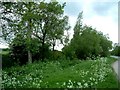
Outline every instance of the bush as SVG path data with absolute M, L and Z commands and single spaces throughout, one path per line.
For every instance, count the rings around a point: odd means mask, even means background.
M 19 45 L 13 44 L 11 47 L 10 56 L 11 54 L 11 60 L 12 58 L 14 62 L 19 64 L 20 65 L 26 64 L 28 59 L 26 48 L 24 44 Z
M 49 59 L 54 60 L 61 60 L 65 59 L 65 54 L 64 56 L 63 52 L 56 50 L 52 51 L 51 51 Z
M 111 54 L 116 56 L 120 56 L 120 46 L 115 46 L 111 53 Z
M 14 38 L 10 45 L 10 50 L 11 60 L 12 58 L 14 62 L 20 65 L 23 65 L 27 63 L 28 61 L 28 50 L 30 50 L 32 54 L 32 62 L 34 62 L 36 60 L 41 60 L 42 59 L 43 51 L 42 53 L 42 48 L 43 48 L 39 40 L 35 38 L 32 38 L 30 44 L 29 42 L 29 46 L 26 40 L 28 39 L 26 38 L 25 38 L 20 35 L 18 35 L 18 36 Z M 49 45 L 45 43 L 44 48 L 45 53 L 44 51 L 45 59 L 48 59 L 50 55 L 49 56 L 50 50 L 49 49 Z
M 10 57 L 9 53 L 5 54 L 1 54 L 2 56 L 2 67 L 3 69 L 6 68 L 13 66 L 14 66 L 14 63 L 12 59 L 10 59 Z
M 97 31 L 91 27 L 87 26 L 85 26 L 79 30 L 78 28 L 79 33 L 74 33 L 73 38 L 72 38 L 70 43 L 66 46 L 63 49 L 64 54 L 71 59 L 77 58 L 80 59 L 86 59 L 88 57 L 92 58 L 94 56 L 96 57 L 100 55 L 100 56 L 105 57 L 109 55 L 110 54 L 109 51 L 112 47 L 112 43 L 108 38 L 106 35 L 104 35 L 101 33 Z

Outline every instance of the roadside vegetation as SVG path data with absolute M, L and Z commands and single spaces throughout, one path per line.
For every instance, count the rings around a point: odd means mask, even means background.
M 117 80 L 114 75 L 111 65 L 115 60 L 116 59 L 110 58 L 98 58 L 94 60 L 92 60 L 90 59 L 86 61 L 76 60 L 61 60 L 55 61 L 39 62 L 27 65 L 25 65 L 21 67 L 20 66 L 16 67 L 12 67 L 8 69 L 6 69 L 2 71 L 3 77 L 2 85 L 6 88 L 41 88 L 117 88 L 118 86 Z
M 38 2 L 0 2 L 0 8 L 2 33 L 0 37 L 4 40 L 9 44 L 9 49 L 3 50 L 1 54 L 2 54 L 2 87 L 5 88 L 110 88 L 117 88 L 118 84 L 116 78 L 112 69 L 111 64 L 116 60 L 110 57 L 111 54 L 110 51 L 112 48 L 112 41 L 110 41 L 108 36 L 103 34 L 103 33 L 98 31 L 94 28 L 92 26 L 84 25 L 82 21 L 83 19 L 83 11 L 80 12 L 76 21 L 76 23 L 73 29 L 74 33 L 72 39 L 70 39 L 70 29 L 71 27 L 69 23 L 69 16 L 64 16 L 64 8 L 66 5 L 66 3 L 61 4 L 58 2 L 53 2 L 52 0 L 49 2 L 42 1 Z M 55 48 L 58 44 L 63 46 L 60 52 Z
M 116 43 L 117 44 L 114 44 L 113 50 L 111 52 L 112 55 L 116 56 L 120 56 L 120 45 Z

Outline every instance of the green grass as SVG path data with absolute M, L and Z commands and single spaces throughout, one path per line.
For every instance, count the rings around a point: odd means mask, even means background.
M 1 51 L 0 53 L 1 55 L 5 55 L 9 53 L 9 51 Z
M 100 58 L 96 60 L 88 60 L 84 61 L 78 60 L 71 60 L 73 61 L 67 60 L 54 61 L 40 62 L 36 62 L 32 64 L 27 65 L 20 67 L 21 66 L 13 67 L 8 69 L 4 69 L 3 72 L 3 87 L 8 88 L 22 88 L 20 87 L 25 88 L 96 88 L 94 87 L 101 88 L 118 88 L 118 83 L 113 71 L 111 67 L 111 64 L 115 61 L 116 61 L 115 59 L 108 57 L 110 58 Z

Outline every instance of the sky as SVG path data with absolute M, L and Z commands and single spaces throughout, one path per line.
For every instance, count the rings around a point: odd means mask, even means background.
M 76 22 L 78 14 L 82 11 L 83 11 L 83 24 L 85 24 L 94 27 L 92 28 L 96 28 L 96 30 L 104 32 L 102 33 L 104 34 L 108 34 L 110 39 L 113 43 L 118 43 L 118 1 L 120 0 L 99 0 L 101 1 L 95 0 L 59 0 L 57 1 L 61 3 L 66 2 L 66 5 L 64 9 L 64 15 L 70 16 L 69 17 L 69 21 L 71 28 L 69 32 L 70 34 L 70 38 L 72 38 L 73 34 L 73 28 Z M 62 47 L 61 45 L 57 45 L 56 48 L 60 50 Z M 0 48 L 3 47 L 7 47 L 4 45 L 0 44 Z
M 68 0 L 65 1 L 67 1 L 65 9 L 65 14 L 69 16 L 70 25 L 72 26 L 71 30 L 71 32 L 72 30 L 71 35 L 73 32 L 73 28 L 76 22 L 77 17 L 80 12 L 83 11 L 83 24 L 85 24 L 94 27 L 92 28 L 96 28 L 96 30 L 101 31 L 105 34 L 109 34 L 110 40 L 114 41 L 113 42 L 113 43 L 117 43 L 118 41 L 118 0 L 100 0 L 102 1 L 94 0 L 81 0 L 73 2 L 73 0 L 69 0 L 69 3 Z
M 69 33 L 70 33 L 70 38 L 72 38 L 73 34 L 73 29 L 75 25 L 77 18 L 78 14 L 82 11 L 83 11 L 83 25 L 85 25 L 85 24 L 89 26 L 91 26 L 97 30 L 98 31 L 104 32 L 103 33 L 104 35 L 108 34 L 109 39 L 114 43 L 118 43 L 118 4 L 119 0 L 99 0 L 101 1 L 95 0 L 64 0 L 65 3 L 66 1 L 66 6 L 64 10 L 65 11 L 65 15 L 68 15 L 69 17 L 69 22 L 72 28 L 71 29 Z M 61 0 L 60 2 L 62 3 L 63 1 Z

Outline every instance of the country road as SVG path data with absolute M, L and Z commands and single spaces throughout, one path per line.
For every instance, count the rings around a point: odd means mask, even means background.
M 117 75 L 118 80 L 120 81 L 120 57 L 114 56 L 110 56 L 115 58 L 118 59 L 117 61 L 112 64 L 112 66 Z

